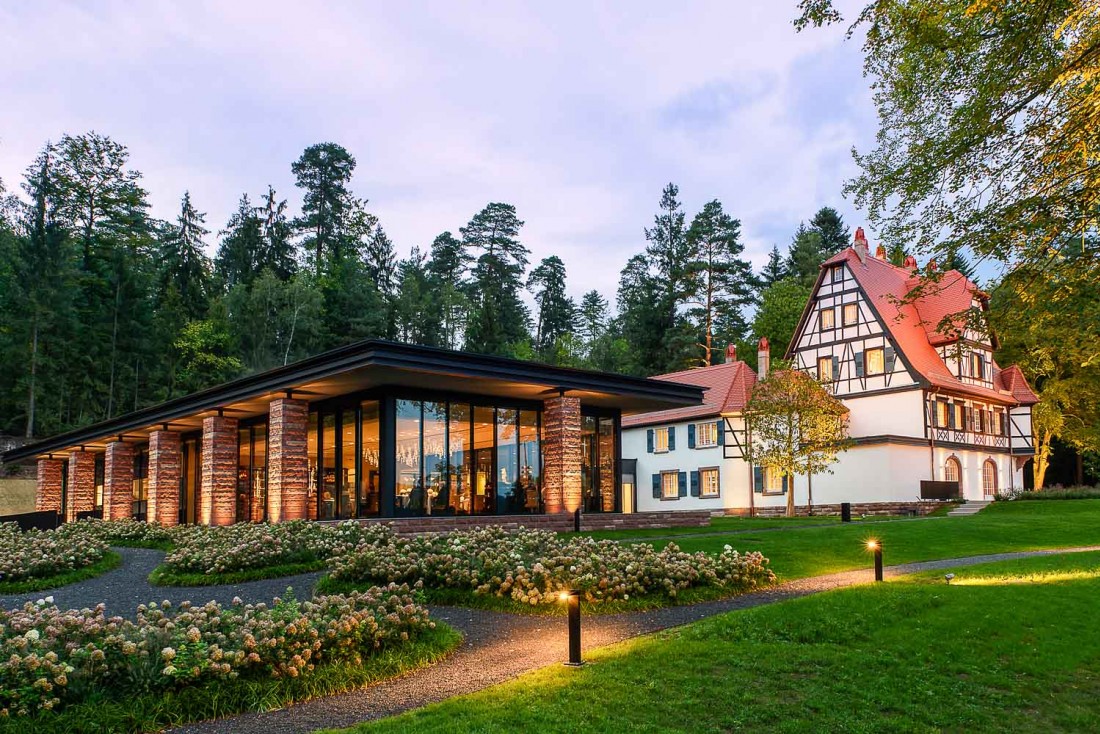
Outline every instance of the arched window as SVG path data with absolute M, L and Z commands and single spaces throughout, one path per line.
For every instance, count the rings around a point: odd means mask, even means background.
M 983 489 L 984 496 L 992 496 L 996 494 L 997 488 L 997 466 L 991 459 L 987 459 L 983 465 L 982 477 Z
M 946 460 L 944 467 L 944 481 L 957 482 L 960 480 L 961 472 L 961 467 L 958 459 L 951 457 Z

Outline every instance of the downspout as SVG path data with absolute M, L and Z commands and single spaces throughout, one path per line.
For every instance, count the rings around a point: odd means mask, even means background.
M 926 411 L 926 419 L 929 431 L 930 445 L 930 481 L 935 481 L 935 443 L 936 417 L 934 396 L 938 393 L 938 388 L 934 388 L 929 394 L 931 396 L 928 402 L 928 407 Z
M 753 462 L 751 459 L 747 462 L 749 480 L 748 485 L 749 490 L 750 518 L 755 518 L 755 489 L 754 484 L 755 480 Z M 751 426 L 745 418 L 744 414 L 741 414 L 746 425 L 746 451 L 751 444 L 752 439 L 751 430 Z

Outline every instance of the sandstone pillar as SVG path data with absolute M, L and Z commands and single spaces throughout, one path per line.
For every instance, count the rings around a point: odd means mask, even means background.
M 236 491 L 238 456 L 238 419 L 221 416 L 204 417 L 203 425 L 200 479 L 201 483 L 200 502 L 200 523 L 210 525 L 229 525 L 234 523 L 236 518 Z
M 544 460 L 543 475 L 543 500 L 546 514 L 572 512 L 581 506 L 582 499 L 581 464 L 582 455 L 581 442 L 581 415 L 580 398 L 561 396 L 544 401 L 542 446 Z
M 87 451 L 74 451 L 70 453 L 67 489 L 67 506 L 65 510 L 65 516 L 66 522 L 76 521 L 77 513 L 93 511 L 95 507 L 95 454 Z
M 60 459 L 44 458 L 37 460 L 37 479 L 35 497 L 35 510 L 61 512 L 62 508 L 63 463 Z
M 147 520 L 166 526 L 178 525 L 179 517 L 180 486 L 182 455 L 182 447 L 180 433 L 159 429 L 150 435 L 149 448 L 149 490 Z
M 107 445 L 104 469 L 103 520 L 119 520 L 132 518 L 133 512 L 134 449 L 132 445 L 119 441 L 113 441 Z
M 268 518 L 272 522 L 307 518 L 308 470 L 307 438 L 309 409 L 306 401 L 280 397 L 270 403 L 269 411 L 267 464 L 268 468 Z

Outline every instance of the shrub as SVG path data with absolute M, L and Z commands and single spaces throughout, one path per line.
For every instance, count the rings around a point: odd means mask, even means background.
M 43 531 L 37 530 L 21 531 L 16 523 L 1 523 L 0 528 L 0 582 L 12 582 L 35 578 L 44 578 L 93 565 L 103 559 L 108 550 L 108 544 L 85 529 L 82 523 L 67 524 L 56 529 Z
M 1059 500 L 1082 499 L 1100 499 L 1100 486 L 1096 487 L 1080 486 L 1081 487 L 1058 488 L 1044 489 L 1037 491 L 1018 490 L 1014 492 L 999 493 L 996 497 L 997 500 Z
M 292 597 L 276 599 L 273 605 L 244 605 L 237 601 L 225 608 L 212 601 L 200 607 L 185 602 L 174 608 L 168 602 L 139 607 L 136 621 L 105 616 L 103 604 L 91 609 L 62 611 L 48 598 L 12 611 L 0 610 L 0 716 L 22 716 L 57 708 L 101 694 L 114 698 L 174 690 L 215 680 L 240 677 L 263 679 L 306 675 L 323 662 L 358 664 L 379 649 L 406 641 L 434 625 L 425 608 L 414 603 L 409 586 L 391 586 L 300 602 Z
M 681 590 L 703 586 L 720 587 L 735 591 L 745 591 L 776 580 L 766 558 L 756 552 L 741 554 L 728 546 L 716 557 L 703 552 L 686 553 L 671 543 L 660 551 L 647 544 L 629 545 L 586 537 L 563 537 L 549 531 L 525 530 L 510 532 L 500 528 L 483 528 L 434 536 L 402 537 L 391 534 L 359 545 L 354 551 L 332 559 L 332 580 L 357 583 L 421 581 L 426 587 L 459 589 L 509 598 L 518 603 L 534 605 L 553 603 L 562 590 L 577 589 L 592 603 L 659 595 L 675 598 Z

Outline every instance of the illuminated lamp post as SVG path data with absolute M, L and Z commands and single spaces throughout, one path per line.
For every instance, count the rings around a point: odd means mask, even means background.
M 875 582 L 883 582 L 883 569 L 882 546 L 881 541 L 872 539 L 866 542 L 868 550 L 872 552 L 874 557 Z
M 580 602 L 580 591 L 570 589 L 566 591 L 562 591 L 559 596 L 560 600 L 567 604 L 569 645 L 569 658 L 565 665 L 572 667 L 579 667 L 584 665 L 581 655 L 581 625 Z

